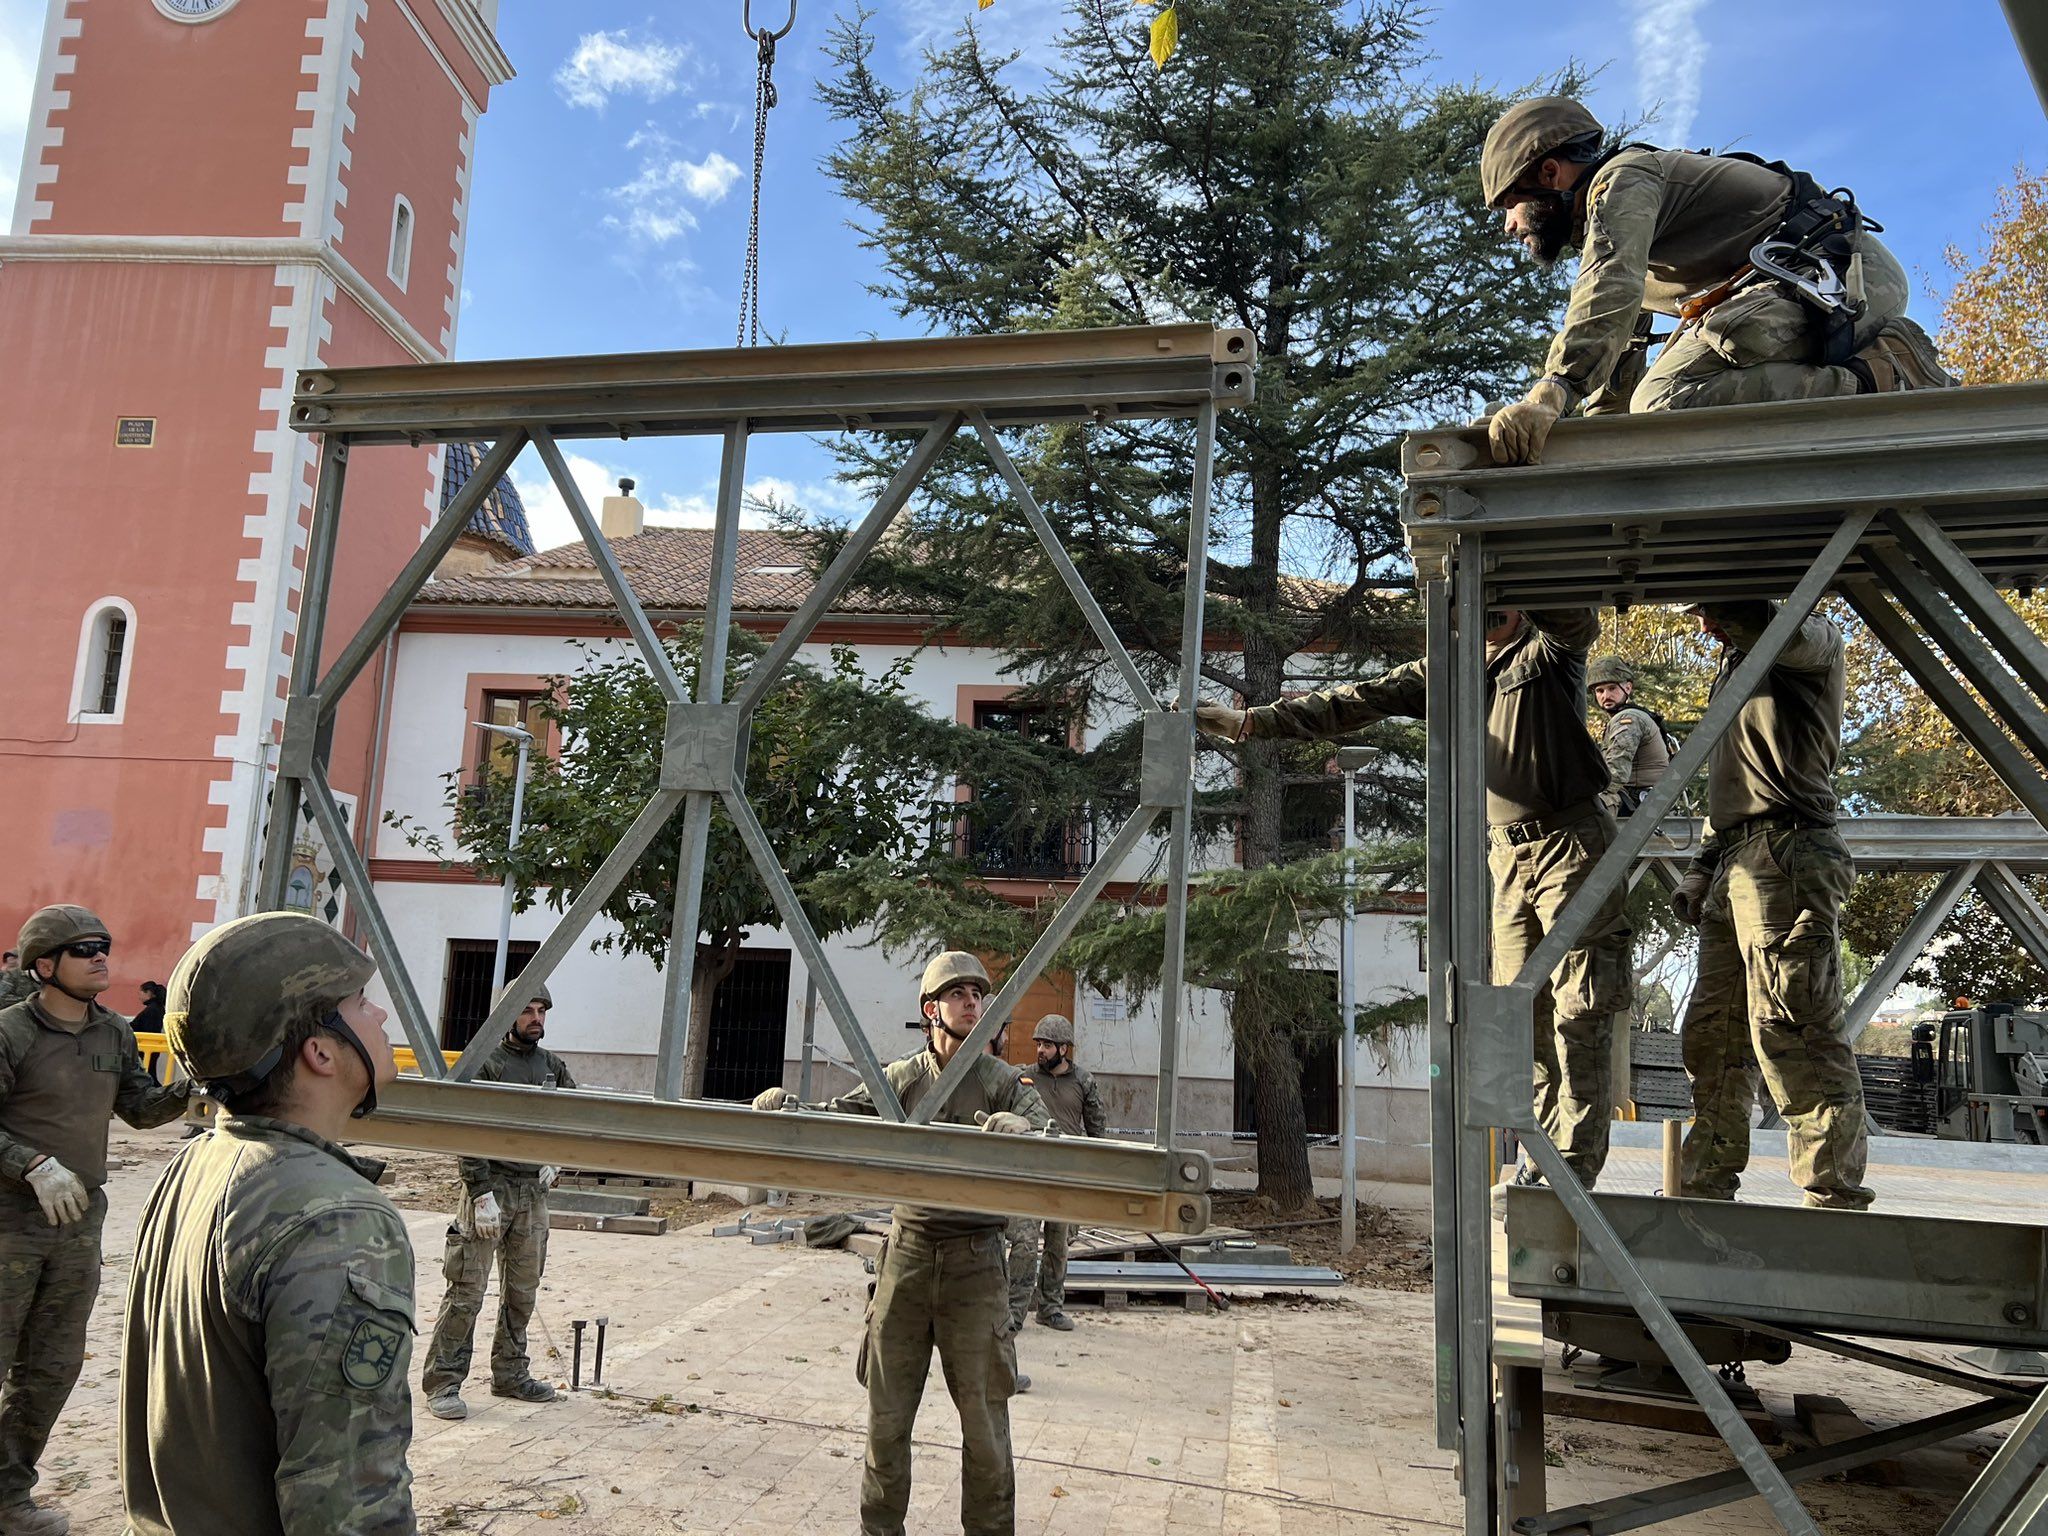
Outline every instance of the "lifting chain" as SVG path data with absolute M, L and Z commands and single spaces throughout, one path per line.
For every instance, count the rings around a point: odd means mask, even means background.
M 788 18 L 781 30 L 756 29 L 751 22 L 751 0 L 743 0 L 743 29 L 757 44 L 757 89 L 755 105 L 752 198 L 737 329 L 736 345 L 743 347 L 760 341 L 759 299 L 760 295 L 759 244 L 761 193 L 768 114 L 778 101 L 772 73 L 777 42 L 792 30 L 796 16 L 796 0 L 790 0 Z

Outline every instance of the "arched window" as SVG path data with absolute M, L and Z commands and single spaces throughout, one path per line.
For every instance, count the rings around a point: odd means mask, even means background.
M 89 606 L 83 619 L 75 671 L 70 718 L 78 723 L 120 723 L 124 714 L 135 641 L 135 614 L 132 605 L 118 597 L 104 597 Z
M 400 291 L 407 287 L 413 234 L 414 215 L 411 206 L 402 194 L 395 198 L 387 272 Z
M 72 719 L 83 725 L 118 725 L 127 708 L 127 678 L 135 660 L 135 608 L 124 598 L 101 598 L 86 610 L 86 617 L 78 629 L 78 663 L 72 672 Z

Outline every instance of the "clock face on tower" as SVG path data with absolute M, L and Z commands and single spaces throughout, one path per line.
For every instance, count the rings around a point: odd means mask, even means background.
M 237 0 L 154 0 L 158 10 L 172 19 L 183 22 L 201 22 L 212 19 L 232 7 Z

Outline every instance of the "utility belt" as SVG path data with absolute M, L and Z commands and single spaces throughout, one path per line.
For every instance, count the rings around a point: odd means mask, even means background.
M 1489 826 L 1489 837 L 1513 846 L 1527 845 L 1586 820 L 1599 817 L 1600 809 L 1597 800 L 1589 799 L 1550 813 L 1514 822 Z
M 1831 821 L 1822 821 L 1788 812 L 1778 812 L 1755 816 L 1736 823 L 1724 832 L 1717 831 L 1717 840 L 1726 851 L 1755 837 L 1773 832 L 1792 831 L 1833 830 L 1835 823 Z
M 1825 189 L 1808 173 L 1746 153 L 1732 152 L 1722 158 L 1741 159 L 1778 172 L 1793 183 L 1778 227 L 1753 247 L 1744 266 L 1726 280 L 1684 301 L 1679 308 L 1680 325 L 1671 335 L 1673 339 L 1725 301 L 1762 283 L 1773 283 L 1806 308 L 1813 323 L 1814 346 L 1810 361 L 1827 367 L 1846 363 L 1855 353 L 1854 330 L 1866 310 L 1859 237 L 1863 229 L 1881 233 L 1883 226 L 1865 217 L 1848 188 Z

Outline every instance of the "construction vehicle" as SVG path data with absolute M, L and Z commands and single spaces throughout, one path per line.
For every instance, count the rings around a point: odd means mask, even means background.
M 1945 1139 L 2048 1144 L 2048 1012 L 2023 1011 L 2008 1002 L 1958 1008 L 1945 1012 L 1938 1021 L 1915 1025 L 1911 1045 L 1912 1080 L 1921 1087 L 1925 1109 L 1922 1127 Z

